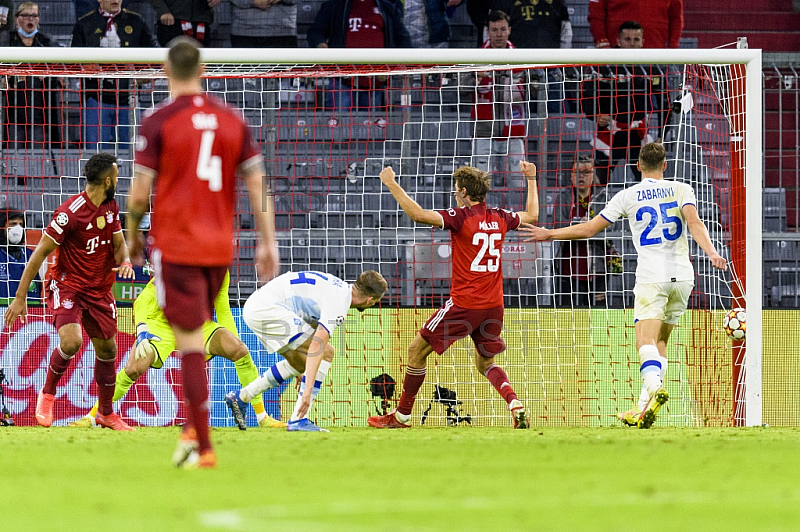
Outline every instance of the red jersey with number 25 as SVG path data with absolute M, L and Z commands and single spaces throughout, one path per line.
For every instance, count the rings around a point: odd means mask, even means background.
M 459 208 L 438 211 L 444 222 L 443 228 L 451 231 L 452 249 L 452 270 L 451 297 L 455 305 L 467 309 L 487 309 L 503 306 L 503 277 L 501 263 L 501 250 L 506 233 L 518 227 L 521 222 L 517 213 L 495 208 L 487 208 L 484 202 L 471 207 Z
M 155 197 L 152 212 L 152 245 L 161 251 L 163 262 L 200 266 L 227 266 L 233 261 L 233 219 L 236 195 L 235 181 L 239 173 L 262 160 L 260 150 L 253 144 L 248 127 L 237 111 L 213 97 L 203 94 L 181 96 L 162 105 L 143 121 L 136 144 L 136 170 L 155 173 Z
M 119 216 L 119 210 L 116 200 L 105 201 L 98 207 L 83 192 L 69 198 L 54 211 L 50 224 L 45 228 L 44 233 L 58 245 L 56 262 L 50 273 L 50 277 L 69 287 L 91 295 L 102 297 L 106 295 L 114 283 L 115 273 L 111 270 L 117 266 L 114 255 L 113 234 L 122 232 Z

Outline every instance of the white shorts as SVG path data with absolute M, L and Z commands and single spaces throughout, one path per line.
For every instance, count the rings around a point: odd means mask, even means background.
M 648 319 L 655 319 L 671 325 L 676 324 L 687 309 L 688 301 L 694 285 L 693 281 L 677 281 L 658 283 L 636 284 L 633 291 L 635 296 L 634 307 L 634 317 L 636 321 Z
M 243 318 L 248 327 L 253 331 L 267 351 L 271 353 L 281 353 L 295 349 L 301 345 L 314 334 L 316 329 L 291 310 L 283 306 L 274 304 L 274 297 L 266 291 L 259 290 L 252 294 L 245 303 L 242 313 Z

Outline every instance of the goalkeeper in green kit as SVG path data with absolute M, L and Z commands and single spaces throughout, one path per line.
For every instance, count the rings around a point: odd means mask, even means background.
M 161 369 L 165 361 L 175 350 L 175 339 L 162 310 L 158 305 L 156 287 L 152 279 L 134 302 L 134 315 L 137 326 L 137 337 L 133 352 L 129 356 L 126 366 L 117 373 L 115 392 L 113 398 L 114 403 L 123 398 L 135 381 L 150 368 Z M 234 363 L 239 382 L 244 387 L 259 377 L 259 373 L 246 346 L 239 338 L 237 329 L 233 318 L 228 297 L 230 275 L 228 272 L 214 302 L 216 321 L 208 321 L 202 326 L 207 360 L 215 356 L 220 356 Z M 257 395 L 251 402 L 258 419 L 259 426 L 265 428 L 285 428 L 286 424 L 266 414 L 261 395 Z M 87 415 L 70 424 L 70 426 L 94 426 L 98 407 L 96 403 Z

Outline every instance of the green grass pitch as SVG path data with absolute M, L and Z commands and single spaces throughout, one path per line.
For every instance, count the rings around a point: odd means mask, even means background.
M 334 429 L 328 434 L 288 433 L 282 430 L 213 430 L 220 465 L 213 471 L 184 471 L 173 468 L 169 461 L 178 432 L 176 428 L 145 428 L 131 434 L 95 429 L 0 428 L 0 530 L 9 531 L 134 531 L 381 530 L 676 530 L 799 530 L 800 518 L 800 429 L 631 429 L 533 428 L 527 431 L 462 427 L 380 431 L 372 429 Z

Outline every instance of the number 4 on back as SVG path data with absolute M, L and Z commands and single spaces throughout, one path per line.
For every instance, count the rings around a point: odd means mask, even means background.
M 201 180 L 208 181 L 210 191 L 215 192 L 222 190 L 222 160 L 220 156 L 211 154 L 215 138 L 215 131 L 211 130 L 205 130 L 202 134 L 201 141 L 196 170 L 197 177 Z

